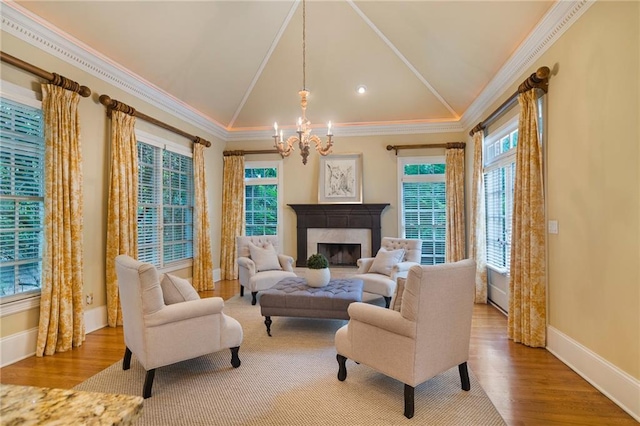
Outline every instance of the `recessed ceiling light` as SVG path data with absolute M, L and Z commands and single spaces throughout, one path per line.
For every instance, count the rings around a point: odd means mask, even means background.
M 359 85 L 358 87 L 357 85 L 356 91 L 358 94 L 362 94 L 366 93 L 367 89 L 365 85 Z

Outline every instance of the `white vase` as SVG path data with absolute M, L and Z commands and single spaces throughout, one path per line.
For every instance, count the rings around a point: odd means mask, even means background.
M 322 287 L 328 284 L 330 280 L 330 272 L 329 268 L 317 269 L 310 269 L 308 268 L 305 274 L 305 277 L 308 285 L 312 287 Z

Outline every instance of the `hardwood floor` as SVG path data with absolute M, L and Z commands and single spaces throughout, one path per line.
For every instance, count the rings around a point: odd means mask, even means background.
M 469 365 L 470 369 L 500 413 L 509 425 L 557 425 L 562 424 L 585 425 L 638 425 L 635 420 L 546 350 L 529 348 L 506 339 L 506 317 L 492 305 L 475 305 L 474 312 Z M 88 333 L 84 345 L 71 351 L 41 358 L 31 357 L 0 369 L 0 383 L 62 388 L 71 388 L 121 359 L 124 352 L 122 328 L 107 328 Z M 200 293 L 202 297 L 220 296 L 227 299 L 238 293 L 239 285 L 237 281 L 223 281 L 216 283 L 216 291 Z

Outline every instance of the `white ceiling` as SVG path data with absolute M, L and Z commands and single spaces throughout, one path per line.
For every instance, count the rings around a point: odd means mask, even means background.
M 306 7 L 306 83 L 310 94 L 307 116 L 317 126 L 330 120 L 339 128 L 377 124 L 396 125 L 458 121 L 544 17 L 555 1 L 330 1 L 308 0 Z M 17 1 L 19 5 L 76 39 L 165 92 L 192 107 L 230 133 L 271 128 L 275 120 L 283 127 L 292 127 L 300 113 L 298 92 L 302 86 L 302 4 L 295 0 L 276 1 Z M 367 85 L 368 93 L 359 96 L 355 90 L 358 84 Z

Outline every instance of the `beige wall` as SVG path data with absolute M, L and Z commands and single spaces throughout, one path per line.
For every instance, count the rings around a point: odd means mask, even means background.
M 206 150 L 206 169 L 208 181 L 209 203 L 212 230 L 211 234 L 214 265 L 219 268 L 219 247 L 221 186 L 222 152 L 225 144 L 210 134 L 134 97 L 95 77 L 3 32 L 2 37 L 2 51 L 51 72 L 56 72 L 89 87 L 92 91 L 91 97 L 81 99 L 79 109 L 83 157 L 84 197 L 84 294 L 93 293 L 95 302 L 86 309 L 93 309 L 106 304 L 105 275 L 106 216 L 109 166 L 109 135 L 110 123 L 106 116 L 105 107 L 98 102 L 98 95 L 105 94 L 133 106 L 149 116 L 162 120 L 191 134 L 201 136 L 214 144 Z M 0 338 L 38 326 L 38 309 L 31 310 L 1 318 Z M 24 87 L 40 91 L 40 80 L 31 74 L 2 62 L 0 69 L 2 80 Z M 190 146 L 191 141 L 138 119 L 137 128 L 184 146 Z M 175 272 L 183 276 L 191 276 L 190 269 Z
M 339 135 L 334 138 L 334 154 L 363 153 L 363 203 L 387 203 L 391 204 L 383 212 L 381 218 L 382 236 L 398 236 L 398 211 L 397 158 L 395 152 L 386 150 L 386 145 L 444 143 L 465 141 L 462 132 L 441 134 L 353 137 L 340 137 Z M 312 149 L 307 165 L 303 165 L 297 148 L 284 162 L 284 204 L 316 204 L 318 199 L 319 154 Z M 284 252 L 295 257 L 297 248 L 296 241 L 296 214 L 288 205 L 284 210 Z M 228 149 L 271 149 L 272 141 L 257 142 L 228 142 Z M 444 155 L 444 149 L 413 149 L 399 151 L 399 156 Z M 275 153 L 266 155 L 246 155 L 246 161 L 267 159 L 276 160 L 281 157 Z
M 548 236 L 548 324 L 634 377 L 640 379 L 640 274 L 637 266 L 640 261 L 640 156 L 639 105 L 640 11 L 639 2 L 597 2 L 519 79 L 518 84 L 539 67 L 545 65 L 552 68 L 549 93 L 546 97 L 547 113 L 546 156 L 547 218 L 559 222 L 559 234 Z M 483 113 L 483 118 L 517 89 L 514 85 L 493 106 Z

